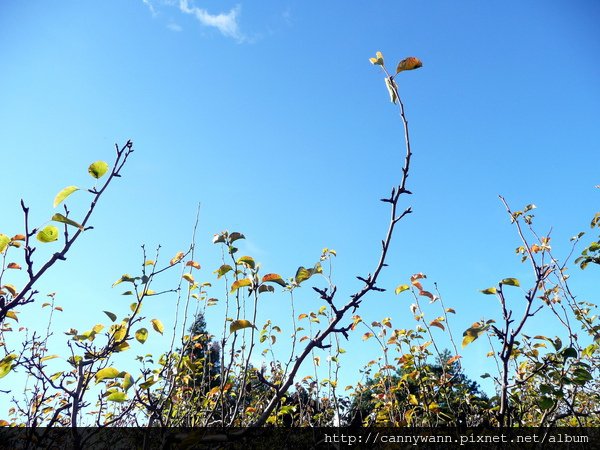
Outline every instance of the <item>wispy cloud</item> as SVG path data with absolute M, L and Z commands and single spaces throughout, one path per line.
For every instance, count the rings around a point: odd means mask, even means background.
M 173 22 L 169 22 L 167 25 L 167 28 L 172 31 L 176 32 L 180 32 L 182 31 L 182 27 L 179 25 Z
M 216 28 L 225 36 L 230 37 L 240 42 L 247 40 L 239 28 L 238 20 L 241 12 L 241 6 L 238 5 L 227 13 L 211 14 L 205 9 L 194 6 L 191 5 L 189 0 L 180 0 L 179 4 L 179 8 L 181 12 L 192 15 L 204 26 Z
M 151 13 L 153 17 L 156 17 L 157 15 L 156 9 L 155 9 L 153 4 L 149 1 L 151 0 L 142 0 L 145 5 L 147 6 Z

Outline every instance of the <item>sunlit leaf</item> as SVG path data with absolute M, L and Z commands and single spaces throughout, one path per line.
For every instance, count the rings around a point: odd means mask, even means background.
M 125 391 L 126 391 L 134 384 L 134 380 L 132 376 L 128 373 L 125 373 L 123 380 L 122 386 L 124 390 Z
M 119 284 L 123 282 L 134 282 L 135 280 L 135 278 L 130 276 L 129 274 L 123 274 L 117 281 L 112 284 L 112 287 L 114 287 Z
M 374 336 L 375 335 L 371 332 L 367 332 L 362 336 L 362 340 L 366 341 L 367 340 Z
M 4 252 L 8 246 L 11 241 L 11 238 L 8 236 L 4 234 L 0 234 L 0 253 L 4 253 Z
M 120 373 L 120 371 L 113 367 L 106 367 L 106 368 L 99 370 L 95 375 L 95 379 L 97 384 L 98 383 L 105 379 L 113 379 L 118 377 Z
M 184 255 L 184 253 L 180 251 L 170 260 L 170 264 L 171 266 L 177 263 L 183 259 Z
M 491 287 L 480 291 L 481 292 L 484 294 L 488 295 L 492 295 L 497 293 L 497 289 L 495 287 Z
M 59 358 L 59 355 L 55 355 L 57 354 L 53 355 L 46 356 L 40 359 L 40 362 L 44 362 L 52 359 Z
M 306 268 L 302 266 L 298 268 L 294 278 L 296 283 L 299 284 L 308 279 L 312 276 L 313 272 L 312 269 L 306 269 Z
M 37 233 L 36 237 L 38 241 L 45 243 L 52 242 L 58 240 L 59 232 L 58 228 L 52 225 L 48 225 Z
M 144 266 L 153 266 L 155 265 L 155 261 L 153 260 L 147 260 L 144 262 Z
M 440 322 L 436 320 L 435 320 L 431 322 L 430 321 L 430 326 L 432 326 L 442 329 L 440 330 L 445 330 L 445 329 L 444 325 Z
M 10 318 L 18 322 L 17 312 L 11 310 L 7 312 L 5 314 L 7 318 Z
M 114 391 L 116 392 L 111 393 L 107 398 L 108 401 L 121 402 L 123 402 L 127 400 L 127 396 L 125 392 L 118 391 Z
M 145 343 L 148 337 L 148 330 L 145 328 L 141 328 L 135 332 L 135 337 L 137 341 L 143 344 L 144 343 Z
M 232 284 L 231 291 L 232 293 L 239 289 L 239 288 L 244 287 L 250 286 L 252 285 L 252 281 L 248 278 L 244 278 L 244 279 L 237 280 Z
M 192 273 L 187 273 L 183 274 L 182 278 L 189 282 L 191 284 L 193 284 L 195 282 L 194 277 L 190 274 Z
M 221 266 L 213 273 L 216 273 L 218 279 L 230 271 L 233 270 L 231 266 L 226 264 L 225 264 Z
M 515 278 L 505 278 L 499 283 L 506 285 L 519 287 L 520 285 L 519 280 Z
M 192 267 L 196 269 L 200 269 L 201 267 L 199 263 L 195 261 L 191 260 L 189 261 L 187 261 L 185 265 L 187 267 Z
M 247 320 L 241 319 L 239 320 L 234 320 L 230 325 L 230 333 L 232 333 L 237 332 L 237 331 L 242 329 L 254 327 L 255 328 L 253 324 L 249 321 Z
M 237 261 L 236 260 L 237 264 L 241 264 L 245 265 L 250 268 L 253 269 L 255 268 L 255 262 L 253 258 L 249 256 L 242 256 Z
M 68 186 L 61 190 L 56 196 L 53 203 L 53 207 L 57 206 L 67 198 L 71 194 L 80 189 L 76 186 Z
M 160 320 L 158 319 L 152 319 L 151 322 L 152 325 L 154 330 L 162 335 L 164 330 L 164 326 Z
M 102 177 L 108 170 L 109 167 L 107 163 L 103 161 L 97 161 L 93 163 L 88 167 L 88 172 L 93 178 L 98 179 Z
M 12 262 L 7 265 L 7 269 L 15 269 L 20 270 L 21 268 L 22 267 L 18 264 L 14 262 Z
M 410 289 L 409 285 L 403 284 L 396 287 L 395 292 L 396 295 L 409 289 Z
M 84 227 L 76 221 L 72 220 L 65 216 L 59 213 L 55 213 L 52 217 L 51 220 L 58 222 L 64 223 L 75 227 L 83 231 Z
M 418 58 L 414 57 L 411 56 L 406 58 L 399 62 L 398 66 L 397 64 L 396 74 L 400 73 L 402 71 L 409 70 L 413 70 L 422 67 L 422 63 Z
M 270 273 L 263 276 L 262 280 L 263 284 L 265 282 L 272 282 L 278 284 L 283 287 L 287 286 L 286 285 L 286 283 L 279 274 Z
M 384 61 L 383 56 L 381 52 L 377 51 L 376 53 L 376 57 L 369 58 L 369 60 L 372 64 L 377 65 L 383 65 L 384 63 Z
M 6 284 L 1 287 L 5 289 L 14 297 L 16 297 L 18 293 L 14 285 L 10 284 Z
M 446 363 L 448 365 L 450 365 L 459 360 L 462 357 L 459 355 L 455 355 L 447 360 Z
M 488 329 L 489 325 L 483 325 L 477 321 L 469 328 L 463 333 L 463 337 L 462 346 L 463 348 L 478 338 L 482 333 Z

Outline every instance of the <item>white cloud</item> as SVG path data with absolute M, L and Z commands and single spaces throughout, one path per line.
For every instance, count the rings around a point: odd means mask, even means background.
M 180 32 L 182 31 L 182 27 L 179 25 L 173 22 L 171 22 L 167 24 L 167 28 L 172 31 L 176 32 Z
M 241 10 L 240 4 L 238 5 L 227 13 L 211 14 L 206 10 L 195 6 L 191 6 L 189 0 L 180 0 L 179 4 L 179 8 L 181 12 L 195 16 L 198 21 L 204 26 L 217 28 L 224 36 L 230 37 L 240 42 L 244 41 L 245 37 L 239 29 L 238 20 Z
M 151 0 L 142 0 L 144 4 L 148 7 L 153 17 L 157 17 L 157 13 L 153 5 L 150 1 Z

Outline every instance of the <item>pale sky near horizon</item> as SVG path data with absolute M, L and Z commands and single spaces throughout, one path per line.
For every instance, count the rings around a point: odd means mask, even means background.
M 428 274 L 428 288 L 436 281 L 446 305 L 458 311 L 451 325 L 458 343 L 466 326 L 482 318 L 499 318 L 498 302 L 478 292 L 509 276 L 531 281 L 528 269 L 513 252 L 519 240 L 497 196 L 503 195 L 514 210 L 534 202 L 539 233 L 552 232 L 552 246 L 560 257 L 569 254 L 569 237 L 587 230 L 599 203 L 600 88 L 600 4 L 594 1 L 420 2 L 265 1 L 261 2 L 136 0 L 130 1 L 4 1 L 0 7 L 0 149 L 2 158 L 0 234 L 22 233 L 21 197 L 30 205 L 32 224 L 41 225 L 51 218 L 54 195 L 66 185 L 94 186 L 86 167 L 96 159 L 113 160 L 114 144 L 133 139 L 135 151 L 120 177 L 102 198 L 92 222 L 95 229 L 84 234 L 65 261 L 54 267 L 39 286 L 42 293 L 57 291 L 56 341 L 59 349 L 67 328 L 87 329 L 104 320 L 103 309 L 126 315 L 129 304 L 111 284 L 123 274 L 139 271 L 142 243 L 150 250 L 160 244 L 163 261 L 189 245 L 197 204 L 201 202 L 196 258 L 202 266 L 195 279 L 213 282 L 212 297 L 224 297 L 213 272 L 220 264 L 220 250 L 211 243 L 212 235 L 226 229 L 245 233 L 239 254 L 252 254 L 265 270 L 290 278 L 299 266 L 312 266 L 325 246 L 337 250 L 332 273 L 340 303 L 361 286 L 354 276 L 365 276 L 376 264 L 388 219 L 388 207 L 380 201 L 399 180 L 404 151 L 401 123 L 384 87 L 382 72 L 367 60 L 381 50 L 391 70 L 404 56 L 419 56 L 424 67 L 397 77 L 408 117 L 414 155 L 408 187 L 414 194 L 401 203 L 415 211 L 399 224 L 386 270 L 379 283 L 388 292 L 369 296 L 359 312 L 369 322 L 391 316 L 395 328 L 414 327 L 408 292 L 396 297 L 392 290 L 418 271 Z M 364 328 L 343 345 L 354 356 L 342 358 L 343 380 L 355 382 L 358 369 L 379 353 L 360 339 Z M 264 295 L 257 325 L 269 319 L 289 325 L 289 297 L 278 293 Z M 487 343 L 482 338 L 461 351 L 468 376 L 477 381 L 487 367 Z M 598 303 L 596 268 L 582 272 L 572 266 L 572 281 L 582 298 Z M 167 296 L 149 300 L 146 315 L 171 323 L 175 299 Z M 22 307 L 19 325 L 42 329 L 46 321 L 37 304 Z M 296 293 L 296 315 L 321 306 L 309 286 Z M 208 329 L 220 335 L 224 318 L 221 306 L 207 313 Z M 142 349 L 139 345 L 132 353 L 159 352 L 171 339 L 151 337 Z M 529 332 L 556 333 L 543 318 L 535 319 Z M 84 192 L 72 197 L 74 218 L 83 212 Z M 39 248 L 38 258 L 58 247 Z M 16 383 L 12 373 L 0 383 Z M 431 304 L 430 320 L 440 315 Z

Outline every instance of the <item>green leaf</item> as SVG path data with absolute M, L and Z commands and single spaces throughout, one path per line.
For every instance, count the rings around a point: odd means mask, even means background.
M 147 340 L 148 334 L 148 330 L 145 328 L 141 328 L 135 332 L 135 337 L 138 341 L 139 342 L 143 344 Z
M 58 240 L 59 232 L 58 228 L 52 225 L 47 225 L 46 227 L 37 233 L 36 237 L 40 242 L 47 243 L 52 242 Z
M 262 281 L 263 283 L 268 282 L 270 282 L 275 283 L 283 287 L 286 287 L 286 283 L 279 274 L 270 273 L 263 276 Z
M 94 178 L 98 179 L 102 177 L 108 170 L 109 167 L 107 163 L 103 161 L 96 161 L 90 165 L 88 169 L 88 173 Z
M 118 377 L 120 373 L 116 368 L 112 367 L 108 367 L 98 371 L 95 375 L 96 384 L 105 379 L 113 379 Z
M 518 279 L 514 278 L 505 278 L 499 283 L 506 285 L 519 287 L 520 285 L 520 283 Z
M 81 231 L 85 230 L 83 226 L 77 222 L 72 220 L 65 216 L 59 213 L 57 213 L 53 215 L 51 220 L 67 224 L 75 227 L 81 230 Z
M 539 406 L 542 410 L 546 410 L 550 409 L 554 406 L 554 402 L 551 398 L 544 396 L 542 396 L 538 401 Z
M 42 362 L 57 358 L 59 358 L 59 355 L 55 355 L 57 354 L 53 355 L 46 356 L 40 359 L 40 362 Z
M 568 347 L 570 348 L 567 348 L 562 351 L 562 355 L 565 360 L 569 358 L 577 358 L 577 356 L 578 354 L 576 349 L 572 347 Z
M 404 284 L 396 287 L 395 292 L 396 295 L 400 294 L 400 293 L 405 291 L 409 289 L 410 289 L 409 285 Z
M 113 322 L 115 322 L 117 318 L 117 317 L 114 313 L 107 311 L 103 311 L 110 319 Z
M 497 291 L 495 287 L 491 287 L 480 291 L 482 293 L 488 295 L 492 295 L 497 293 Z
M 251 286 L 252 284 L 251 280 L 247 278 L 243 278 L 245 279 L 236 280 L 232 285 L 230 293 L 231 292 L 232 293 L 236 291 L 240 288 L 242 287 Z
M 582 368 L 578 368 L 573 371 L 573 376 L 574 376 L 572 380 L 574 384 L 581 385 L 581 386 L 586 384 L 586 382 L 590 381 L 594 378 L 593 377 L 588 371 Z
M 237 320 L 233 321 L 230 325 L 230 333 L 233 333 L 239 330 L 246 328 L 254 327 L 255 328 L 253 324 L 250 321 L 242 319 L 241 320 Z
M 67 198 L 71 194 L 80 189 L 76 186 L 68 186 L 61 190 L 56 196 L 53 203 L 53 207 L 57 206 Z
M 11 241 L 10 237 L 4 234 L 0 234 L 0 253 L 4 253 L 4 252 L 8 246 L 8 245 Z
M 156 331 L 162 335 L 164 330 L 164 326 L 160 320 L 158 319 L 152 319 L 151 322 L 152 325 L 155 331 Z
M 127 396 L 125 392 L 118 391 L 114 391 L 116 392 L 111 393 L 107 398 L 108 401 L 121 402 L 123 402 L 127 400 Z

